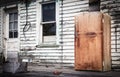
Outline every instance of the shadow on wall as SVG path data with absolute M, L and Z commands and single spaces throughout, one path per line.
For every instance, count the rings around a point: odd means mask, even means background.
M 108 12 L 111 16 L 111 21 L 112 19 L 111 25 L 111 29 L 112 29 L 111 33 L 114 35 L 110 36 L 115 38 L 113 39 L 112 37 L 111 41 L 112 39 L 112 46 L 115 46 L 111 48 L 114 49 L 115 53 L 119 54 L 119 49 L 120 51 L 119 47 L 120 49 L 119 41 L 120 43 L 119 39 L 120 41 L 120 5 L 119 7 L 120 3 L 116 1 L 110 1 L 112 2 L 107 5 L 108 11 Z M 113 56 L 112 57 L 112 69 L 119 69 L 120 71 L 120 56 L 115 55 Z

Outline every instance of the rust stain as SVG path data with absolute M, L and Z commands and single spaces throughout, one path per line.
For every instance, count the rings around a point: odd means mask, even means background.
M 102 18 L 102 14 L 100 13 L 94 13 L 96 14 L 88 13 L 84 13 L 76 17 L 77 22 L 76 23 L 76 30 L 79 35 L 78 34 L 76 39 L 75 37 L 75 69 L 78 70 L 101 70 L 102 68 L 102 32 L 101 34 L 102 30 L 101 32 L 102 27 L 101 22 Z

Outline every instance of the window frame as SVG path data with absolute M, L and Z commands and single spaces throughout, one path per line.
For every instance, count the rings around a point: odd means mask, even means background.
M 47 3 L 42 3 L 41 5 L 42 7 L 41 8 L 41 12 L 42 20 L 41 18 L 42 22 L 41 23 L 43 32 L 44 32 L 44 26 L 46 25 L 55 24 L 54 26 L 56 27 L 56 5 L 55 1 L 53 2 L 54 1 Z M 50 5 L 48 4 L 54 4 L 55 6 L 55 10 L 54 8 L 55 12 L 54 10 L 55 16 L 54 14 L 55 18 L 54 16 L 53 20 L 48 19 L 45 21 L 44 22 L 43 10 L 43 6 L 48 5 L 46 4 Z M 56 36 L 56 29 L 55 31 L 55 35 L 51 35 L 45 36 L 44 33 L 43 34 L 43 40 L 42 40 L 44 44 L 44 36 L 45 38 L 51 36 Z
M 36 30 L 37 34 L 37 45 L 39 45 L 39 47 L 55 47 L 59 45 L 59 30 L 58 32 L 59 24 L 59 0 L 55 1 L 57 0 L 53 1 L 47 1 L 41 2 L 43 1 L 38 1 L 37 8 L 38 6 L 37 11 L 37 22 L 36 20 L 37 24 L 37 32 Z M 56 23 L 56 32 L 55 39 L 56 37 L 55 43 L 50 42 L 52 43 L 43 43 L 43 34 L 42 36 L 43 32 L 43 29 L 42 28 L 43 24 L 49 24 L 50 23 Z M 55 8 L 56 6 L 55 13 L 56 11 L 55 19 L 57 20 L 54 21 L 42 22 L 42 4 L 53 3 L 51 2 L 55 2 Z M 38 34 L 38 32 L 39 32 L 39 33 Z
M 8 35 L 9 39 L 19 38 L 18 37 L 18 12 L 16 11 L 15 11 L 8 13 L 9 17 L 8 16 L 9 21 L 8 19 L 9 26 L 9 30 L 7 31 L 9 31 Z M 12 21 L 10 21 L 10 14 L 13 14 L 13 17 Z M 11 30 L 10 28 L 10 23 L 13 23 L 12 28 Z M 10 30 L 12 32 L 13 36 L 11 38 L 10 35 Z M 17 36 L 15 38 L 14 32 L 17 31 Z M 15 22 L 17 22 L 17 30 L 15 27 Z M 14 18 L 15 16 L 16 13 L 17 15 L 17 19 Z
M 19 30 L 20 32 L 19 27 L 19 13 L 18 15 L 19 11 L 18 13 L 18 7 L 14 5 L 10 5 L 12 6 L 7 6 L 7 8 L 1 8 L 5 11 L 2 13 L 6 13 L 4 14 L 5 18 L 4 21 L 6 22 L 5 25 L 6 25 L 5 30 L 6 28 L 5 34 L 5 38 L 8 38 L 12 40 L 12 39 L 16 39 L 20 38 L 19 35 Z M 12 13 L 17 13 L 17 31 L 18 33 L 17 38 L 10 38 L 9 35 L 9 22 L 10 24 L 9 18 L 9 14 Z M 7 32 L 7 33 L 6 34 L 6 32 Z

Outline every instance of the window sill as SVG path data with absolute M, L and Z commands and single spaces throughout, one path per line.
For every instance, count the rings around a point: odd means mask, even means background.
M 36 45 L 37 48 L 48 48 L 59 47 L 59 45 L 53 44 L 39 44 L 41 45 Z

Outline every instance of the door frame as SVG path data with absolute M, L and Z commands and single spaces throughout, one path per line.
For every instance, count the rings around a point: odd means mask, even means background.
M 19 20 L 20 20 L 18 11 L 18 7 L 15 5 L 11 5 L 7 6 L 6 8 L 4 7 L 2 7 L 2 12 L 3 16 L 2 14 L 3 20 L 3 24 L 2 22 L 3 26 L 2 29 L 3 27 L 3 46 L 4 50 L 3 51 L 5 59 L 6 61 L 8 57 L 7 55 L 8 53 L 7 49 L 8 51 L 7 46 L 7 41 L 9 37 L 9 34 L 8 30 L 9 32 L 9 24 L 8 26 L 9 22 L 9 16 L 8 18 L 9 14 L 9 13 L 13 12 L 17 12 L 18 14 L 18 37 L 14 39 L 19 39 L 17 40 L 18 44 L 17 43 L 18 47 L 18 50 L 14 52 L 19 52 L 20 50 L 19 51 L 20 47 L 20 39 L 19 41 L 20 37 L 20 28 L 19 24 L 20 24 Z M 12 37 L 10 40 L 14 40 Z M 7 34 L 6 32 L 7 32 L 8 32 Z M 11 10 L 12 10 L 12 11 L 11 12 Z

